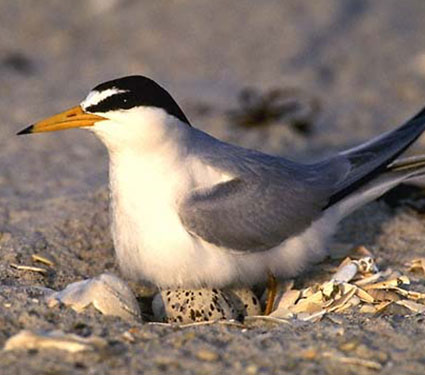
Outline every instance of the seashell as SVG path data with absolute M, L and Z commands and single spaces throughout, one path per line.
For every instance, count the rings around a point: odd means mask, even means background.
M 355 281 L 354 284 L 358 286 L 363 286 L 375 282 L 381 278 L 382 276 L 383 278 L 383 272 L 377 272 L 377 273 L 367 276 Z
M 358 260 L 352 261 L 358 265 L 358 272 L 362 274 L 370 273 L 374 273 L 378 272 L 378 270 L 374 260 L 372 256 L 368 256 L 362 258 Z
M 358 271 L 358 264 L 355 262 L 350 260 L 350 261 L 346 263 L 343 267 L 339 268 L 337 272 L 335 274 L 332 279 L 336 281 L 337 282 L 348 282 L 353 279 L 356 275 Z
M 73 353 L 84 351 L 92 351 L 97 349 L 101 349 L 107 346 L 107 341 L 99 337 L 83 337 L 72 334 L 66 334 L 62 331 L 36 332 L 32 332 L 27 330 L 23 330 L 8 339 L 5 344 L 4 349 L 5 351 L 14 350 L 53 349 L 64 350 Z
M 378 283 L 365 285 L 364 289 L 368 290 L 373 289 L 393 289 L 397 288 L 405 283 L 406 285 L 410 284 L 410 280 L 405 276 L 400 276 L 400 277 L 388 280 L 383 281 Z
M 375 301 L 375 297 L 367 292 L 360 288 L 356 288 L 356 296 L 362 301 L 368 303 L 374 303 Z
M 425 258 L 418 258 L 414 259 L 406 265 L 410 268 L 408 270 L 411 272 L 415 272 L 422 273 L 423 276 L 425 276 Z
M 352 298 L 356 291 L 356 288 L 354 287 L 350 290 L 340 298 L 339 299 L 334 301 L 331 305 L 327 307 L 327 312 L 331 312 L 337 310 L 343 306 L 345 304 Z
M 386 301 L 397 301 L 401 299 L 402 297 L 394 291 L 390 290 L 377 289 L 373 289 L 366 292 L 375 299 L 375 301 L 381 302 Z
M 421 314 L 425 313 L 425 305 L 408 300 L 400 300 L 395 302 L 397 304 L 403 306 L 416 313 L 421 313 Z
M 327 299 L 333 298 L 339 291 L 340 289 L 337 283 L 333 280 L 326 282 L 321 286 L 321 290 L 324 298 Z
M 359 310 L 360 313 L 366 313 L 373 314 L 377 312 L 377 309 L 375 305 L 367 304 L 366 304 L 362 306 L 361 307 Z
M 279 302 L 277 308 L 269 315 L 277 318 L 288 319 L 292 317 L 293 317 L 293 313 L 289 309 L 294 306 L 299 299 L 302 293 L 298 290 L 289 290 L 284 293 Z
M 118 316 L 127 320 L 141 320 L 140 308 L 136 299 L 132 292 L 125 282 L 114 275 L 105 273 L 93 278 L 69 284 L 64 290 L 53 293 L 46 298 L 49 307 L 53 307 L 60 303 L 69 306 L 77 312 L 81 312 L 90 305 L 92 305 L 103 314 L 107 315 Z

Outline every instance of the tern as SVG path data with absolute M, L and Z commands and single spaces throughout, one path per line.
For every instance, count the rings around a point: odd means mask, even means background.
M 293 277 L 325 258 L 330 253 L 326 245 L 341 220 L 356 209 L 377 198 L 400 183 L 425 175 L 425 156 L 397 159 L 425 130 L 425 108 L 403 125 L 358 146 L 313 163 L 304 164 L 223 142 L 194 127 L 171 95 L 157 83 L 145 76 L 128 76 L 97 85 L 79 105 L 27 127 L 17 134 L 47 132 L 79 127 L 90 130 L 105 144 L 109 154 L 109 176 L 112 222 L 111 227 L 117 260 L 123 273 L 133 279 L 150 282 L 161 288 L 175 288 L 222 287 L 263 282 L 271 275 L 279 279 Z

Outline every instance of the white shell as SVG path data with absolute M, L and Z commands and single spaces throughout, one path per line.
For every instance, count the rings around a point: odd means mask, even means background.
M 50 307 L 62 303 L 74 309 L 75 311 L 80 312 L 91 304 L 98 310 L 106 315 L 118 316 L 127 320 L 135 319 L 140 320 L 141 318 L 140 309 L 138 303 L 128 285 L 121 279 L 111 274 L 104 273 L 94 278 L 81 281 L 70 284 L 63 290 L 58 292 L 53 293 L 47 297 L 47 302 Z
M 73 353 L 84 351 L 91 351 L 97 349 L 101 349 L 107 346 L 107 341 L 99 337 L 90 337 L 86 338 L 71 334 L 66 334 L 61 331 L 39 332 L 35 333 L 27 330 L 22 330 L 17 334 L 9 338 L 6 342 L 4 348 L 6 351 L 10 350 L 53 349 L 64 350 Z

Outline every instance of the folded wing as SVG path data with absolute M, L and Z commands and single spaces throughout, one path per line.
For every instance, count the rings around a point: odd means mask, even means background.
M 246 251 L 251 252 L 264 251 L 280 244 L 286 239 L 303 231 L 319 216 L 323 208 L 327 203 L 327 195 L 323 188 L 315 187 L 313 181 L 309 182 L 309 177 L 296 172 L 272 167 L 252 174 L 238 177 L 226 182 L 217 184 L 211 187 L 194 190 L 181 204 L 179 210 L 180 219 L 188 232 L 218 246 L 239 251 Z

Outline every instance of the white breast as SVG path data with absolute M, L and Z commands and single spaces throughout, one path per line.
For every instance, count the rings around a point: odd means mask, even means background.
M 151 274 L 156 272 L 167 259 L 169 252 L 190 245 L 190 240 L 179 223 L 179 219 L 174 209 L 176 201 L 186 182 L 179 178 L 177 172 L 159 165 L 157 160 L 130 154 L 120 154 L 111 161 L 110 176 L 111 204 L 113 220 L 112 229 L 116 252 L 119 263 L 122 269 L 131 276 L 137 278 L 141 277 L 151 279 Z
M 178 214 L 178 202 L 191 190 L 224 181 L 230 177 L 189 157 L 183 160 L 174 153 L 168 151 L 162 155 L 173 155 L 169 158 L 159 157 L 157 153 L 150 156 L 130 152 L 111 155 L 110 172 L 111 205 L 113 222 L 112 230 L 117 258 L 122 270 L 131 277 L 137 279 L 145 279 L 162 286 L 191 285 L 205 284 L 209 279 L 218 277 L 216 268 L 232 268 L 231 264 L 222 261 L 222 257 L 227 257 L 226 252 L 211 245 L 206 244 L 192 236 L 183 227 Z

